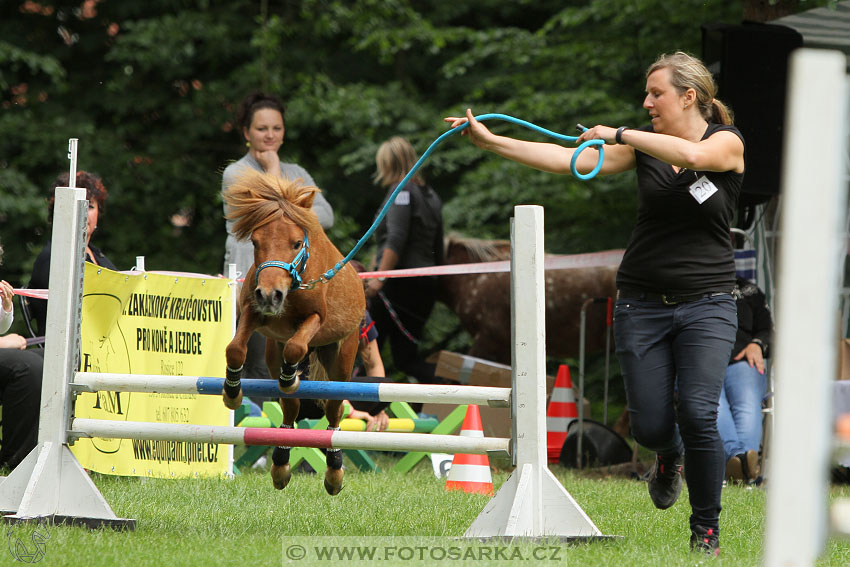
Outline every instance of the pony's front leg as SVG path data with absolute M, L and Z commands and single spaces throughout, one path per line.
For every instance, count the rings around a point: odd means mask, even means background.
M 279 490 L 285 488 L 291 480 L 290 453 L 291 446 L 276 446 L 272 454 L 272 464 L 270 472 L 274 487 Z M 270 377 L 280 373 L 282 362 L 281 348 L 278 342 L 271 339 L 266 339 L 265 358 Z M 283 420 L 280 428 L 292 430 L 300 410 L 300 399 L 279 398 L 279 402 L 283 410 Z
M 249 309 L 243 309 L 241 318 L 238 323 L 236 332 L 232 340 L 226 348 L 226 377 L 223 389 L 223 400 L 226 407 L 233 410 L 238 409 L 242 403 L 241 379 L 242 371 L 246 357 L 248 340 L 257 326 L 256 315 Z
M 314 313 L 307 317 L 290 339 L 286 343 L 283 350 L 283 356 L 279 378 L 279 388 L 282 393 L 291 393 L 297 390 L 300 381 L 296 373 L 298 364 L 308 352 L 308 345 L 318 331 L 321 325 L 321 319 L 318 314 Z

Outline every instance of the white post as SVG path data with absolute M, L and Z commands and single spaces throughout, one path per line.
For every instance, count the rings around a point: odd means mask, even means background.
M 593 539 L 605 537 L 548 469 L 546 444 L 545 337 L 544 253 L 543 244 L 543 208 L 538 206 L 516 206 L 512 227 L 511 286 L 512 352 L 513 364 L 512 379 L 513 453 L 516 469 L 468 529 L 464 537 L 485 538 L 519 537 L 536 538 Z
M 51 247 L 50 282 L 38 441 L 37 446 L 0 485 L 0 512 L 16 512 L 3 518 L 8 522 L 42 519 L 50 521 L 129 527 L 134 524 L 134 520 L 119 520 L 73 455 L 67 445 L 72 408 L 71 383 L 73 374 L 79 367 L 80 320 L 87 209 L 86 190 L 60 186 L 55 191 L 54 217 Z M 72 167 L 71 186 L 76 165 L 76 140 L 72 140 Z
M 232 316 L 232 331 L 231 336 L 234 336 L 237 328 L 237 303 L 241 287 L 237 282 L 237 267 L 235 263 L 229 263 L 227 266 L 227 277 L 230 281 Z M 230 477 L 234 476 L 234 470 L 233 447 L 230 447 L 230 461 L 228 475 Z M 229 413 L 229 424 L 235 427 L 235 411 L 231 410 Z
M 135 270 L 140 272 L 144 272 L 146 271 L 145 266 L 145 256 L 136 256 L 135 265 Z
M 831 391 L 836 371 L 836 317 L 838 310 L 843 222 L 847 196 L 842 173 L 847 141 L 848 82 L 845 56 L 842 52 L 800 49 L 791 58 L 783 182 L 783 208 L 776 307 L 775 376 L 775 428 L 770 440 L 771 474 L 768 490 L 764 564 L 768 567 L 801 567 L 814 565 L 827 537 L 827 485 L 832 435 L 830 421 L 833 413 Z
M 68 151 L 69 167 L 69 188 L 76 188 L 77 158 L 78 139 L 72 137 L 69 141 Z

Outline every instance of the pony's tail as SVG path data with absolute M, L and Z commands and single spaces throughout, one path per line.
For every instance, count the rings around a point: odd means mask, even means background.
M 319 354 L 316 350 L 312 350 L 309 354 L 309 375 L 311 380 L 322 381 L 329 381 L 329 376 L 327 370 L 320 360 Z M 314 401 L 324 412 L 328 400 L 324 399 L 318 399 Z

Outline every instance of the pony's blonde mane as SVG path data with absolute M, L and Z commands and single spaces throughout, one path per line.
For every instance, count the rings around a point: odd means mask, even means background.
M 510 259 L 510 246 L 508 241 L 504 240 L 488 240 L 466 237 L 456 233 L 450 233 L 445 240 L 445 249 L 447 253 L 450 246 L 459 246 L 465 249 L 469 253 L 471 257 L 480 262 Z
M 303 229 L 310 235 L 322 229 L 311 208 L 313 199 L 320 190 L 314 186 L 304 185 L 302 179 L 293 180 L 260 172 L 246 167 L 223 194 L 227 210 L 226 219 L 235 221 L 232 232 L 239 239 L 248 239 L 255 230 L 269 223 L 286 217 Z

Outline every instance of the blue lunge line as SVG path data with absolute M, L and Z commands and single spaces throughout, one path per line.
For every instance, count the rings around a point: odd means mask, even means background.
M 447 131 L 438 137 L 429 147 L 395 189 L 383 207 L 372 225 L 345 258 L 322 275 L 321 281 L 326 282 L 332 278 L 345 264 L 349 262 L 376 230 L 378 226 L 385 216 L 389 208 L 393 203 L 397 195 L 406 185 L 433 151 L 439 145 L 448 137 L 462 130 L 468 126 L 468 122 Z M 604 140 L 598 139 L 585 141 L 577 147 L 571 160 L 570 167 L 573 175 L 579 179 L 586 180 L 595 176 L 601 169 L 604 159 Z M 562 141 L 571 142 L 577 141 L 578 137 L 561 134 L 541 127 L 529 122 L 508 115 L 491 113 L 475 117 L 479 122 L 491 119 L 498 119 L 517 124 Z M 577 171 L 576 166 L 577 158 L 582 151 L 591 146 L 595 146 L 599 152 L 597 163 L 594 169 L 588 174 L 582 174 Z
M 367 383 L 337 382 L 314 381 L 302 380 L 296 392 L 288 394 L 281 393 L 278 387 L 278 381 L 270 379 L 242 379 L 241 384 L 243 395 L 277 398 L 324 399 L 380 402 L 379 384 Z M 198 377 L 196 385 L 199 394 L 220 395 L 224 386 L 224 378 L 208 377 Z

